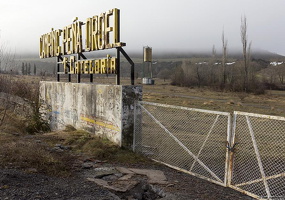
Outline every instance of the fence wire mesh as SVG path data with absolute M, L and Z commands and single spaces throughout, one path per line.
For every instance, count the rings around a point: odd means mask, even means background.
M 233 138 L 235 145 L 233 163 L 231 182 L 231 186 L 252 196 L 262 199 L 285 199 L 285 150 L 284 146 L 285 142 L 285 118 L 247 113 L 239 112 L 234 112 L 234 122 Z
M 227 145 L 229 129 L 230 114 L 228 113 L 202 110 L 173 106 L 144 102 L 139 102 L 136 107 L 134 150 L 148 156 L 149 157 L 177 168 L 185 170 L 192 174 L 222 185 L 226 185 L 227 160 Z

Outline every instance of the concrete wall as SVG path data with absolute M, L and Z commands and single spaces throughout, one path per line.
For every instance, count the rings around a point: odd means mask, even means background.
M 121 146 L 130 148 L 133 141 L 134 108 L 135 102 L 142 99 L 142 86 L 103 85 L 88 83 L 77 83 L 55 82 L 47 82 L 41 81 L 40 87 L 41 112 L 44 118 L 49 121 L 52 130 L 60 130 L 64 129 L 66 125 L 71 125 L 78 129 L 83 129 L 99 136 L 105 137 Z

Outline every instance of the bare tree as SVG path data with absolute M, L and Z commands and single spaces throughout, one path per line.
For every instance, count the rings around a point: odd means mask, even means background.
M 13 65 L 15 65 L 15 53 L 12 53 L 10 49 L 6 49 L 6 51 L 3 58 L 4 70 L 5 73 L 10 70 L 12 69 Z
M 212 50 L 212 56 L 209 63 L 210 67 L 210 84 L 214 84 L 215 82 L 215 78 L 214 69 L 216 61 L 216 50 L 215 45 L 213 45 Z
M 36 64 L 34 64 L 34 75 L 36 75 Z
M 226 84 L 226 71 L 227 55 L 227 39 L 226 41 L 224 35 L 224 31 L 223 29 L 222 36 L 222 49 L 223 47 L 222 52 L 222 85 L 223 89 Z
M 9 71 L 10 71 L 15 64 L 15 52 L 14 54 L 11 50 L 1 38 L 1 33 L 0 35 L 0 72 L 8 73 L 6 72 Z
M 244 16 L 245 17 L 241 18 L 241 24 L 240 28 L 241 32 L 241 38 L 243 53 L 244 71 L 244 76 L 243 87 L 246 93 L 248 91 L 249 83 L 250 62 L 250 57 L 251 45 L 251 41 L 248 45 L 247 27 L 247 18 Z
M 7 115 L 7 112 L 10 106 L 10 94 L 8 93 L 11 89 L 12 85 L 11 79 L 11 75 L 8 74 L 0 76 L 0 91 L 2 94 L 1 102 L 0 109 L 0 128 L 4 123 L 4 121 Z
M 0 111 L 0 126 L 2 126 L 7 115 L 7 111 L 10 105 L 9 103 L 10 99 L 10 95 L 8 94 L 11 90 L 12 84 L 11 79 L 11 75 L 4 75 L 0 74 L 0 92 L 3 93 L 1 100 Z M 14 63 L 15 59 L 15 54 L 12 54 L 10 48 L 9 50 L 3 41 L 2 43 L 1 37 L 1 33 L 0 35 L 0 73 L 2 72 L 7 73 L 7 70 L 11 68 Z

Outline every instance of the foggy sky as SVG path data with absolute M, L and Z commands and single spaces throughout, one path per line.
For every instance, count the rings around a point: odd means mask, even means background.
M 228 41 L 228 51 L 241 49 L 240 31 L 241 17 L 246 16 L 248 24 L 248 40 L 252 42 L 252 48 L 266 50 L 280 54 L 285 55 L 285 0 L 178 0 L 174 1 L 158 0 L 82 0 L 78 1 L 62 0 L 51 0 L 47 1 L 31 0 L 13 0 L 5 1 L 1 0 L 0 5 L 0 44 L 7 46 L 17 53 L 23 53 L 25 52 L 38 54 L 39 48 L 39 39 L 41 35 L 50 32 L 52 28 L 57 29 L 61 29 L 65 26 L 71 24 L 74 17 L 78 17 L 80 21 L 86 22 L 86 18 L 94 16 L 113 8 L 119 8 L 121 11 L 121 41 L 127 43 L 125 51 L 142 51 L 143 46 L 147 45 L 152 47 L 154 51 L 200 51 L 202 50 L 211 51 L 213 44 L 219 52 L 221 48 L 221 39 L 222 31 L 224 30 L 225 37 Z

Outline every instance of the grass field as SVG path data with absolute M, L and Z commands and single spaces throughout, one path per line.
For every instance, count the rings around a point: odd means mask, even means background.
M 147 101 L 159 103 L 163 103 L 173 105 L 178 105 L 188 107 L 221 111 L 227 112 L 240 111 L 257 113 L 262 114 L 274 115 L 281 116 L 285 116 L 285 91 L 266 91 L 266 94 L 262 95 L 258 95 L 242 93 L 228 92 L 214 91 L 208 88 L 194 88 L 182 87 L 174 86 L 170 85 L 170 81 L 163 82 L 165 81 L 157 79 L 155 85 L 143 85 L 143 99 Z
M 207 109 L 212 110 L 229 112 L 238 111 L 250 112 L 254 113 L 281 116 L 285 116 L 285 91 L 268 90 L 264 95 L 259 95 L 231 92 L 215 91 L 211 89 L 203 87 L 200 88 L 196 87 L 182 87 L 170 85 L 170 80 L 155 79 L 155 85 L 143 85 L 143 100 L 146 101 L 159 103 L 172 105 L 176 105 L 194 108 Z M 35 85 L 40 81 L 56 81 L 56 76 L 29 76 L 13 75 L 13 79 L 23 83 Z M 94 83 L 105 84 L 115 84 L 115 80 L 114 76 L 112 77 L 100 76 L 102 77 L 94 77 Z M 130 79 L 126 78 L 121 78 L 121 84 L 130 85 Z M 89 82 L 88 76 L 82 76 L 81 82 Z M 61 75 L 61 81 L 67 82 L 67 75 Z M 141 79 L 136 79 L 134 84 L 140 84 L 142 83 Z M 76 82 L 76 76 L 72 75 L 72 82 Z
M 261 95 L 223 91 L 215 91 L 212 89 L 204 87 L 180 87 L 171 85 L 171 80 L 155 79 L 155 85 L 143 85 L 143 100 L 146 101 L 174 105 L 196 108 L 229 112 L 238 111 L 251 112 L 260 114 L 264 114 L 280 116 L 285 116 L 285 91 L 268 90 L 265 94 Z M 56 76 L 16 76 L 15 79 L 22 79 L 28 83 L 35 83 L 41 80 L 52 81 L 56 81 Z M 99 76 L 94 78 L 94 82 L 100 84 L 116 84 L 114 76 Z M 129 78 L 121 78 L 121 84 L 126 85 L 130 85 L 131 82 Z M 89 77 L 85 75 L 86 76 L 82 76 L 81 82 L 89 82 Z M 61 75 L 61 81 L 67 82 L 67 75 Z M 141 84 L 142 82 L 140 78 L 135 80 L 135 84 Z M 76 82 L 76 75 L 72 75 L 72 82 Z

